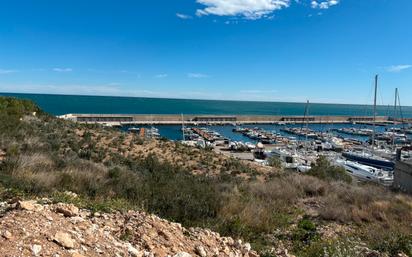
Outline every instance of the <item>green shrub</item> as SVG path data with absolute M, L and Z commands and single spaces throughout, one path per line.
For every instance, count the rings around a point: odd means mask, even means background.
M 268 161 L 268 165 L 272 167 L 280 169 L 281 167 L 282 169 L 282 164 L 280 159 L 274 156 L 273 156 L 269 158 Z
M 317 231 L 316 226 L 313 222 L 306 218 L 303 218 L 303 219 L 299 221 L 297 228 L 293 231 L 292 238 L 294 242 L 294 247 L 295 249 L 299 249 L 307 245 L 310 245 L 312 241 L 316 239 L 318 235 L 317 236 Z
M 350 175 L 348 175 L 344 169 L 339 167 L 333 166 L 330 163 L 324 156 L 320 156 L 309 172 L 306 174 L 317 177 L 323 180 L 332 181 L 343 181 L 347 183 L 351 183 L 352 179 Z
M 307 246 L 301 250 L 297 252 L 297 256 L 302 257 L 358 257 L 367 256 L 359 249 L 359 243 L 351 239 L 343 238 L 344 239 L 330 240 L 321 240 L 315 241 Z

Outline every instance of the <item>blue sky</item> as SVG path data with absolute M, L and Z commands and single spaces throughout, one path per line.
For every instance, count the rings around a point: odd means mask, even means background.
M 388 104 L 393 102 L 395 86 L 400 89 L 402 104 L 412 105 L 412 0 L 406 0 L 178 0 L 141 1 L 133 0 L 7 0 L 2 2 L 0 13 L 0 92 L 17 92 L 158 97 L 274 101 L 302 101 L 363 104 L 372 102 L 373 74 L 380 74 L 380 91 L 378 103 Z

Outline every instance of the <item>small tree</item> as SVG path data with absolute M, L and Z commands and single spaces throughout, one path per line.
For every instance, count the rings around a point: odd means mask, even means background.
M 340 167 L 338 167 L 331 165 L 329 161 L 324 156 L 320 156 L 317 160 L 315 164 L 312 164 L 311 170 L 306 174 L 317 177 L 323 180 L 332 181 L 343 181 L 347 183 L 351 183 L 352 181 L 352 177 L 346 173 L 345 169 Z
M 269 158 L 268 161 L 268 165 L 272 167 L 280 169 L 281 167 L 282 169 L 282 164 L 280 159 L 274 156 L 273 156 Z

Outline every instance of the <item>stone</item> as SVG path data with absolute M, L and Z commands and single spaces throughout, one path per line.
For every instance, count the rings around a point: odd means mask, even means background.
M 244 248 L 247 252 L 251 251 L 251 247 L 250 243 L 246 243 L 244 246 Z
M 35 256 L 39 256 L 40 253 L 42 249 L 42 246 L 35 244 L 31 246 L 31 250 L 33 255 Z
M 68 249 L 70 249 L 74 248 L 75 241 L 73 240 L 69 234 L 62 232 L 57 232 L 53 239 L 57 244 Z
M 71 257 L 87 257 L 79 253 L 75 252 L 76 253 L 73 253 L 72 252 Z
M 6 239 L 11 240 L 13 237 L 13 235 L 7 230 L 3 232 L 2 236 Z
M 78 215 L 79 213 L 79 209 L 75 206 L 71 204 L 59 204 L 56 209 L 56 212 L 61 213 L 66 217 L 73 217 Z
M 32 211 L 36 209 L 35 205 L 36 201 L 19 201 L 17 206 L 19 206 L 17 207 L 23 210 Z
M 65 191 L 64 194 L 72 198 L 76 198 L 79 196 L 75 193 L 70 191 Z
M 83 218 L 79 216 L 74 216 L 76 217 L 73 217 L 69 220 L 74 224 L 76 224 L 81 223 L 85 221 L 84 218 Z
M 128 244 L 128 250 L 129 254 L 133 257 L 141 257 L 143 256 L 143 252 L 142 252 L 138 250 L 134 247 L 132 245 Z
M 192 257 L 189 253 L 183 252 L 179 252 L 181 253 L 178 253 L 172 257 Z
M 242 247 L 242 241 L 243 240 L 239 239 L 237 241 L 236 240 L 234 244 L 237 249 L 241 249 Z
M 259 257 L 259 255 L 255 252 L 251 251 L 253 252 L 249 252 L 248 255 L 250 257 Z
M 204 247 L 199 245 L 200 246 L 196 246 L 195 249 L 195 251 L 198 255 L 202 257 L 206 257 L 207 255 L 206 251 L 205 251 Z

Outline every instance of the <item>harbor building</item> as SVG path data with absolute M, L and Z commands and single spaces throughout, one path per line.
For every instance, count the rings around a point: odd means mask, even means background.
M 286 122 L 313 122 L 317 119 L 315 117 L 311 116 L 286 116 L 281 118 L 281 121 Z
M 64 119 L 82 123 L 98 123 L 112 126 L 133 125 L 178 125 L 183 123 L 192 125 L 201 124 L 270 124 L 281 123 L 285 124 L 306 123 L 351 123 L 355 121 L 366 124 L 372 122 L 374 117 L 333 116 L 286 116 L 264 115 L 186 115 L 164 114 L 88 114 L 65 114 L 57 117 Z M 380 117 L 376 117 L 377 124 L 385 124 L 389 121 L 387 117 Z
M 395 189 L 398 189 L 403 192 L 410 194 L 412 194 L 412 161 L 402 161 L 400 157 L 400 152 L 398 152 L 397 162 L 396 163 L 394 175 L 394 183 L 393 185 Z
M 237 121 L 237 117 L 235 116 L 223 116 L 218 115 L 214 116 L 198 116 L 193 118 L 192 121 L 199 122 L 235 122 Z

